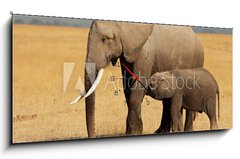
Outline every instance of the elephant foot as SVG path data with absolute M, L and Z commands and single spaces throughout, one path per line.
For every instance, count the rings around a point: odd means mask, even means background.
M 135 130 L 137 129 L 133 130 L 135 129 L 130 129 L 129 131 L 129 128 L 126 132 L 126 135 L 141 135 L 142 133 L 142 129 L 139 129 Z
M 161 127 L 154 132 L 155 133 L 157 134 L 162 133 L 169 133 L 171 129 L 171 125 L 168 125 L 164 127 Z
M 192 111 L 186 111 L 186 115 L 184 131 L 193 131 L 193 122 L 195 119 L 197 115 L 197 113 Z
M 127 124 L 126 135 L 138 135 L 142 134 L 143 130 L 143 127 L 141 119 L 140 121 L 136 122 L 134 123 L 136 124 L 129 123 Z
M 193 127 L 186 127 L 185 126 L 184 131 L 193 131 Z

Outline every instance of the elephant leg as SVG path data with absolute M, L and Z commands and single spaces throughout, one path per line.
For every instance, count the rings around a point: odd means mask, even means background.
M 162 117 L 160 127 L 158 128 L 159 129 L 154 132 L 157 133 L 166 133 L 170 132 L 172 124 L 171 126 L 171 115 L 170 110 L 171 100 L 169 99 L 163 99 L 162 103 L 163 105 Z
M 141 117 L 141 104 L 146 93 L 146 89 L 144 88 L 145 87 L 146 87 L 146 83 L 147 81 L 144 79 L 140 79 L 140 81 L 136 81 L 131 89 L 131 90 L 128 102 L 128 111 L 127 120 L 126 124 L 127 124 L 126 130 L 126 134 L 130 134 L 133 135 L 137 134 L 141 134 L 143 130 L 143 125 Z M 143 88 L 142 84 L 145 85 Z M 140 82 L 142 83 L 140 85 Z
M 185 122 L 184 131 L 193 131 L 193 122 L 195 118 L 196 117 L 194 117 L 196 112 L 186 110 L 186 117 Z
M 144 96 L 144 91 L 139 90 L 136 86 L 138 83 L 136 80 L 133 84 L 134 80 L 131 74 L 122 66 L 123 85 L 124 89 L 124 93 L 128 108 L 128 113 L 126 121 L 126 134 L 130 135 L 137 134 L 141 134 L 143 129 L 142 121 L 141 116 L 141 103 Z M 122 64 L 123 64 L 129 69 L 133 72 L 134 68 L 133 64 L 128 63 L 124 57 L 122 55 L 120 59 L 121 63 Z
M 127 71 L 126 70 L 123 66 L 123 64 L 129 68 L 127 69 L 131 69 L 129 70 L 133 71 L 133 64 L 128 63 L 122 54 L 120 58 L 121 66 L 121 70 L 123 79 L 122 83 L 123 82 L 124 93 L 127 104 L 128 104 L 128 103 L 130 96 L 130 89 L 131 85 L 133 82 L 133 80 L 131 74 Z
M 144 91 L 140 92 L 138 91 L 140 90 L 133 89 L 135 90 L 130 90 L 130 88 L 129 88 L 131 84 L 130 85 L 128 84 L 134 82 L 129 78 L 125 78 L 129 80 L 127 80 L 124 82 L 123 82 L 125 98 L 127 103 L 128 109 L 128 113 L 126 123 L 126 134 L 130 135 L 137 134 L 141 134 L 143 129 L 142 121 L 141 116 L 141 103 L 143 99 L 144 95 L 143 96 Z M 135 87 L 136 81 L 133 86 Z
M 184 130 L 183 125 L 183 121 L 182 108 L 179 114 L 179 111 L 178 114 L 178 131 L 182 132 Z
M 137 134 L 141 134 L 143 130 L 143 125 L 141 117 L 141 103 L 144 96 L 144 91 L 138 90 L 134 90 L 133 92 L 132 90 L 128 103 L 128 112 L 126 124 L 127 125 L 126 130 L 126 134 L 130 134 L 133 135 Z
M 136 62 L 131 64 L 127 62 L 125 58 L 122 55 L 120 59 L 122 64 L 123 64 L 130 70 L 139 78 L 137 79 L 136 80 L 132 74 L 132 73 L 128 73 L 130 72 L 124 68 L 126 67 L 122 67 L 122 74 L 125 80 L 123 83 L 125 96 L 127 102 L 128 108 L 128 112 L 126 124 L 126 134 L 132 134 L 130 135 L 137 134 L 141 134 L 143 130 L 143 125 L 141 117 L 141 104 L 146 93 L 147 83 L 147 79 L 150 77 L 152 68 L 152 64 L 151 60 L 146 60 L 145 56 L 140 56 Z M 138 80 L 140 80 L 142 84 L 143 84 L 145 88 L 140 84 Z M 135 79 L 135 83 L 132 85 L 133 80 Z M 128 88 L 131 87 L 130 89 Z
M 171 99 L 171 104 L 170 108 L 172 123 L 172 132 L 176 132 L 181 131 L 179 132 L 183 131 L 182 114 L 182 94 L 179 92 L 175 92 L 175 93 Z
M 182 116 L 182 114 L 180 110 L 179 112 L 178 106 L 173 105 L 171 106 L 171 110 L 172 126 L 172 132 L 181 132 L 183 131 Z
M 210 119 L 210 128 L 211 130 L 218 129 L 218 126 L 216 118 L 212 117 Z
M 216 103 L 215 98 L 214 100 L 210 100 L 208 101 L 208 105 L 206 110 L 206 114 L 208 115 L 210 122 L 210 128 L 211 130 L 219 128 L 218 127 L 216 116 Z

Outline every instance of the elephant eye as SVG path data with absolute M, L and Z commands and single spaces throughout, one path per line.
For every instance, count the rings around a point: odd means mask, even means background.
M 105 42 L 106 38 L 103 38 L 101 39 L 103 43 Z
M 114 40 L 112 38 L 108 36 L 103 36 L 105 37 L 101 37 L 103 38 L 101 39 L 103 43 L 105 43 L 107 39 L 108 40 Z M 115 38 L 115 37 L 114 36 L 114 38 Z

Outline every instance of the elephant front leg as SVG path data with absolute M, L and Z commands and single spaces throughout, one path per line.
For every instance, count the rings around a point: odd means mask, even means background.
M 128 112 L 126 124 L 126 134 L 131 135 L 142 134 L 143 129 L 143 125 L 141 117 L 141 103 L 145 94 L 145 92 L 144 90 L 134 89 L 136 90 L 132 90 L 129 98 L 128 105 Z
M 135 103 L 129 103 L 128 113 L 127 117 L 127 121 L 126 126 L 127 124 L 126 130 L 126 134 L 128 135 L 132 135 L 141 134 L 143 130 L 143 126 L 141 116 L 141 104 L 137 103 L 133 104 Z
M 137 134 L 141 134 L 143 130 L 143 125 L 141 117 L 141 104 L 146 93 L 146 89 L 148 85 L 148 80 L 151 74 L 152 67 L 153 63 L 151 59 L 147 59 L 145 58 L 145 54 L 141 54 L 138 59 L 134 64 L 130 64 L 126 62 L 125 58 L 121 57 L 122 69 L 122 73 L 126 80 L 126 82 L 123 82 L 125 91 L 124 91 L 127 102 L 128 108 L 128 112 L 126 124 L 126 134 L 132 134 L 130 135 Z M 135 79 L 135 83 L 131 83 L 134 81 Z M 129 90 L 128 92 L 129 88 L 131 88 L 130 91 Z M 130 82 L 131 84 L 128 83 Z
M 177 93 L 172 97 L 171 102 L 171 106 L 170 110 L 171 110 L 172 128 L 172 132 L 176 132 L 181 131 L 179 132 L 183 131 L 182 114 L 181 109 L 182 111 L 182 95 L 181 93 Z
M 162 117 L 160 127 L 158 128 L 159 129 L 154 132 L 157 133 L 166 133 L 170 132 L 172 124 L 171 126 L 171 115 L 170 110 L 171 100 L 169 99 L 163 99 L 162 103 L 163 105 Z
M 127 103 L 128 109 L 128 113 L 126 121 L 126 134 L 130 135 L 135 134 L 141 134 L 143 129 L 143 126 L 141 116 L 141 101 L 143 97 L 143 94 L 141 98 L 140 97 L 138 94 L 141 94 L 141 91 L 140 91 L 135 88 L 137 83 L 137 81 L 134 81 L 134 77 L 133 79 L 132 76 L 129 71 L 126 70 L 126 67 L 131 71 L 133 72 L 133 64 L 128 63 L 124 57 L 122 56 L 121 55 L 120 62 L 121 60 L 122 69 L 123 83 L 125 98 Z M 123 65 L 125 66 L 125 67 L 124 68 Z

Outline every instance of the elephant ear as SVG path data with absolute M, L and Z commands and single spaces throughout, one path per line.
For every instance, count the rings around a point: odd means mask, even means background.
M 124 22 L 121 25 L 121 29 L 122 33 L 121 38 L 123 49 L 124 55 L 127 61 L 131 63 L 135 61 L 139 55 L 142 47 L 144 45 L 148 38 L 151 34 L 153 29 L 153 25 L 151 24 L 141 24 Z
M 158 85 L 159 85 L 158 89 L 159 95 L 161 99 L 165 98 L 169 98 L 173 96 L 177 87 L 176 83 L 177 81 L 176 82 L 176 77 L 172 74 L 168 72 L 163 72 L 161 73 L 160 73 L 157 80 L 158 80 Z

